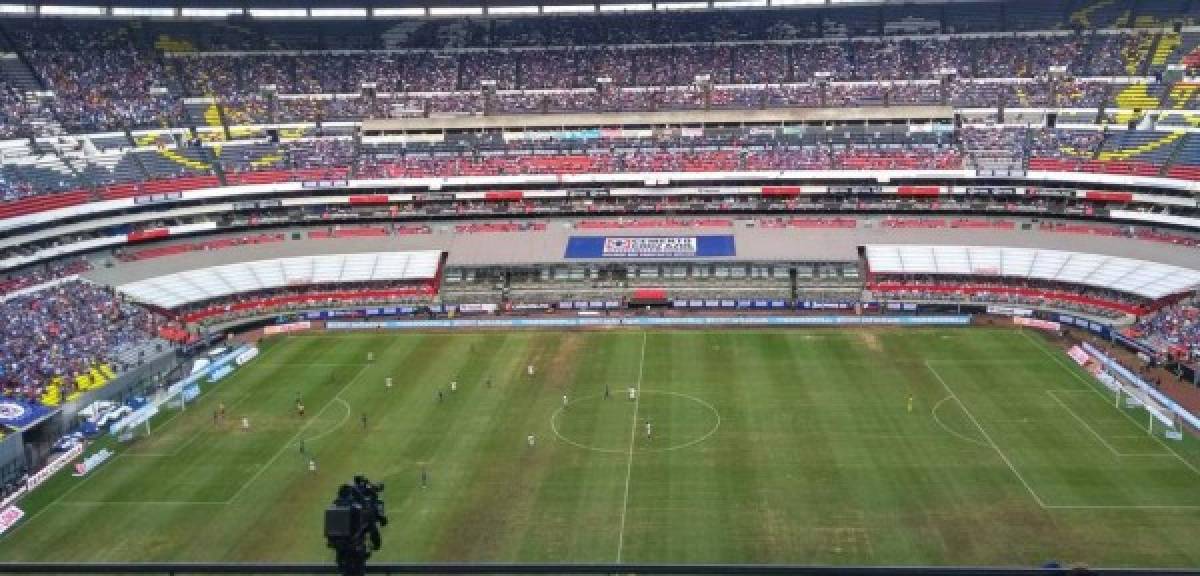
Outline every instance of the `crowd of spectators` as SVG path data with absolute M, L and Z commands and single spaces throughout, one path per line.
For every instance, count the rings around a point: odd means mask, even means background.
M 80 280 L 75 280 L 31 294 L 11 298 L 0 304 L 0 382 L 6 394 L 35 400 L 46 385 L 59 376 L 69 383 L 73 376 L 85 373 L 99 363 L 115 364 L 119 352 L 153 337 L 163 322 L 162 318 L 140 307 L 124 302 L 108 288 Z
M 1161 352 L 1172 352 L 1186 360 L 1190 360 L 1200 353 L 1200 311 L 1195 297 L 1160 308 L 1154 313 L 1141 318 L 1132 328 L 1133 334 Z
M 977 276 L 931 275 L 892 275 L 880 274 L 873 277 L 868 286 L 875 298 L 888 300 L 968 302 L 994 304 L 1019 304 L 1035 306 L 1045 306 L 1076 311 L 1095 316 L 1117 319 L 1149 304 L 1145 299 L 1117 291 L 1044 280 Z
M 91 269 L 91 265 L 85 260 L 81 258 L 66 258 L 26 268 L 6 275 L 0 281 L 0 295 L 8 294 L 23 289 L 46 283 L 61 278 L 85 272 Z

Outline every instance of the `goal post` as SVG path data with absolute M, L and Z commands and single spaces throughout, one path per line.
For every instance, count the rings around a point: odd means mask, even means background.
M 1105 387 L 1114 392 L 1116 408 L 1120 410 L 1140 409 L 1146 412 L 1146 434 L 1153 436 L 1160 432 L 1162 437 L 1171 440 L 1182 440 L 1184 428 L 1189 426 L 1200 430 L 1200 420 L 1169 397 L 1149 385 L 1137 375 L 1096 348 L 1085 342 L 1081 346 L 1090 356 L 1096 360 L 1102 369 L 1095 372 L 1095 376 Z

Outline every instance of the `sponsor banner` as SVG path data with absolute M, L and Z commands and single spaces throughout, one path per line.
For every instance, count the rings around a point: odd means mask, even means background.
M 215 370 L 209 375 L 208 380 L 211 384 L 219 381 L 233 372 L 234 369 L 232 365 L 226 364 Z
M 314 180 L 312 181 L 305 181 L 301 182 L 301 188 L 342 188 L 349 187 L 350 184 L 348 180 Z
M 233 360 L 238 367 L 244 365 L 255 358 L 259 355 L 259 350 L 255 347 L 251 347 L 238 353 Z M 225 367 L 230 369 L 231 372 L 233 368 L 227 365 Z
M 195 360 L 189 374 L 194 374 L 202 371 L 208 367 L 211 363 L 211 359 L 202 357 Z
M 1077 345 L 1076 345 L 1069 349 L 1067 353 L 1078 365 L 1083 366 L 1091 359 L 1084 350 Z
M 84 449 L 83 444 L 77 442 L 69 449 L 53 459 L 50 463 L 30 476 L 26 484 L 26 490 L 30 491 L 39 486 L 56 473 L 64 468 L 73 460 L 82 454 Z
M 1033 316 L 1033 310 L 1027 308 L 993 305 L 986 306 L 986 313 L 995 315 L 1021 317 Z
M 1157 402 L 1179 417 L 1194 429 L 1200 430 L 1200 420 L 1169 397 L 1158 391 L 1119 363 L 1113 360 L 1089 343 L 1085 342 L 1081 346 L 1090 356 L 1094 358 L 1107 369 L 1118 375 L 1126 381 L 1134 385 Z
M 145 205 L 179 200 L 183 197 L 181 192 L 168 192 L 163 193 L 135 196 L 133 202 L 137 205 Z
M 1057 332 L 1061 330 L 1061 324 L 1057 322 L 1043 320 L 1019 316 L 1014 316 L 1013 318 L 1014 324 L 1019 326 L 1028 327 Z
M 50 409 L 37 404 L 15 399 L 6 399 L 0 400 L 0 425 L 16 429 L 22 429 L 35 423 L 51 413 Z
M 511 305 L 511 310 L 546 310 L 551 308 L 551 305 L 546 303 L 515 303 Z
M 704 236 L 629 236 L 615 237 L 593 236 L 572 236 L 568 240 L 564 257 L 573 259 L 622 258 L 675 258 L 724 257 L 736 255 L 734 237 L 730 235 L 708 235 Z
M 850 309 L 853 307 L 851 303 L 847 302 L 835 302 L 813 301 L 799 301 L 797 307 L 801 309 L 810 310 L 845 310 Z
M 494 313 L 497 309 L 497 305 L 494 303 L 468 303 L 464 304 L 460 304 L 456 307 L 460 313 Z
M 184 403 L 190 402 L 199 396 L 200 392 L 199 388 L 195 383 L 184 388 L 181 393 L 181 397 Z
M 20 521 L 24 517 L 24 512 L 15 506 L 9 506 L 0 511 L 0 534 L 2 534 Z
M 263 330 L 264 335 L 272 335 L 299 332 L 311 329 L 311 322 L 307 321 L 302 321 L 298 322 L 294 322 L 265 327 Z
M 970 325 L 971 315 L 939 315 L 935 316 L 790 316 L 706 317 L 661 318 L 647 317 L 615 318 L 595 317 L 487 319 L 460 319 L 373 321 L 329 321 L 325 327 L 330 330 L 426 329 L 466 328 L 572 327 L 615 326 L 846 326 L 873 325 L 916 326 L 945 325 Z
M 114 455 L 112 451 L 107 448 L 104 448 L 99 451 L 86 457 L 75 464 L 73 476 L 79 477 L 84 476 L 98 467 Z

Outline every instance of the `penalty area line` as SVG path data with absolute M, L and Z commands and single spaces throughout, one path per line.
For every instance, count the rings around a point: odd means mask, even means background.
M 1096 388 L 1095 384 L 1084 378 L 1075 370 L 1066 364 L 1043 344 L 1022 329 L 1021 333 L 1034 347 L 1038 349 L 1091 391 L 1104 399 L 1107 405 L 1108 398 Z M 1200 477 L 1200 469 L 1184 458 L 1159 437 L 1152 434 L 1150 436 L 1186 467 Z M 1123 415 L 1140 430 L 1142 425 L 1123 409 L 1115 406 L 1112 408 Z
M 982 426 L 954 391 L 930 363 L 926 360 L 925 365 L 947 392 L 959 405 L 964 413 L 981 433 L 986 441 L 996 452 L 1040 507 L 1046 510 L 1047 506 L 1034 490 Z

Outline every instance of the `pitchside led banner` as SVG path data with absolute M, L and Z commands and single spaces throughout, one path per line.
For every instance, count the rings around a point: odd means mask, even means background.
M 646 236 L 624 237 L 584 236 L 573 236 L 569 238 L 564 257 L 573 259 L 628 258 L 671 258 L 726 257 L 736 255 L 734 239 L 733 235 L 707 235 L 705 236 Z

